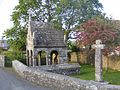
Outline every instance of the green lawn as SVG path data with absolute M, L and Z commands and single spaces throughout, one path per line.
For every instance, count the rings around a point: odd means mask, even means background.
M 70 75 L 70 76 L 78 78 L 85 80 L 95 80 L 95 72 L 94 74 L 95 70 L 94 67 L 89 65 L 81 65 L 81 69 L 79 74 L 74 74 Z M 107 71 L 103 70 L 103 80 L 106 81 L 107 81 L 111 84 L 113 84 L 120 85 L 120 71 L 110 70 Z

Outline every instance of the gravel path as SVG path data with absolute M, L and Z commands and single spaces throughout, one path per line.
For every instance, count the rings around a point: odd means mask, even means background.
M 27 81 L 22 79 L 16 75 L 15 76 L 15 72 L 14 74 L 10 68 L 9 70 L 7 69 L 0 68 L 0 90 L 53 90 L 51 89 L 43 87 L 40 87 L 33 84 Z

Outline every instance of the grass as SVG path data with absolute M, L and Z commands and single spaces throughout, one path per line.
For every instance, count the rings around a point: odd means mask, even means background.
M 78 74 L 73 74 L 70 76 L 77 78 L 79 78 L 83 80 L 95 80 L 95 68 L 93 66 L 87 65 L 81 65 L 80 73 Z M 105 71 L 103 68 L 103 79 L 104 81 L 108 81 L 110 84 L 119 85 L 120 85 L 120 71 L 111 70 Z

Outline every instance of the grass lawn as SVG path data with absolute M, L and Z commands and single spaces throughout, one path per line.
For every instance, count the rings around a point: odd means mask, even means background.
M 87 65 L 81 65 L 81 69 L 79 74 L 73 74 L 69 76 L 79 78 L 81 79 L 84 80 L 95 80 L 95 68 L 93 66 Z M 110 70 L 107 71 L 103 70 L 103 80 L 106 81 L 107 81 L 111 84 L 120 85 L 120 71 Z

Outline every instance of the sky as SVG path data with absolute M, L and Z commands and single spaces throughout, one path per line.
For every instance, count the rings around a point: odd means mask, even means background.
M 2 35 L 2 34 L 4 31 L 5 30 L 11 27 L 12 27 L 13 23 L 12 25 L 12 21 L 9 20 L 11 20 L 11 16 L 10 15 L 12 14 L 14 7 L 18 4 L 18 0 L 0 0 L 0 39 Z M 101 2 L 104 8 L 104 12 L 108 15 L 107 16 L 111 17 L 116 20 L 120 20 L 120 0 L 99 0 L 100 4 Z
M 9 28 L 13 25 L 11 21 L 9 20 L 11 20 L 11 16 L 9 15 L 11 15 L 14 8 L 18 3 L 18 0 L 0 0 L 0 37 L 1 39 L 2 34 L 4 31 L 5 30 Z

